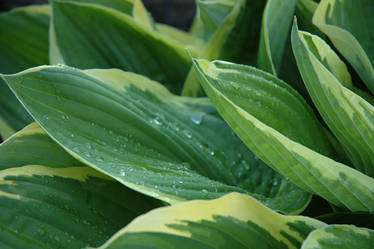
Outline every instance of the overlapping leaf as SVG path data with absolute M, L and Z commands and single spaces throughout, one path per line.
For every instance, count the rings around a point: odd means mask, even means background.
M 219 112 L 251 150 L 270 166 L 284 176 L 288 177 L 295 183 L 309 192 L 320 195 L 335 205 L 344 206 L 353 211 L 374 211 L 374 179 L 367 176 L 324 155 L 329 155 L 328 146 L 311 111 L 297 94 L 284 83 L 272 76 L 252 68 L 218 61 L 210 63 L 204 60 L 199 60 L 194 63 L 200 73 L 202 85 L 207 94 L 215 104 Z M 304 121 L 297 121 L 305 117 Z M 300 134 L 296 135 L 299 129 Z M 316 125 L 315 129 L 311 126 Z
M 161 205 L 152 199 L 127 188 L 98 172 L 79 163 L 50 138 L 37 124 L 32 124 L 10 138 L 0 146 L 1 170 L 0 175 L 0 247 L 5 249 L 18 248 L 30 249 L 55 248 L 77 249 L 87 246 L 97 246 L 105 242 L 108 238 L 138 215 Z M 16 150 L 18 158 L 11 153 L 11 149 Z
M 343 146 L 355 167 L 361 171 L 371 176 L 374 176 L 374 106 L 349 89 L 352 88 L 350 76 L 345 65 L 325 42 L 319 38 L 308 33 L 297 31 L 296 22 L 293 28 L 292 42 L 295 56 L 304 81 L 316 107 L 332 131 Z
M 230 13 L 225 17 L 208 42 L 204 50 L 200 55 L 199 58 L 211 60 L 215 59 L 219 59 L 231 61 L 237 63 L 252 65 L 257 65 L 257 60 L 258 48 L 260 39 L 261 25 L 260 26 L 262 13 L 265 6 L 265 0 L 238 0 L 234 4 Z M 201 95 L 201 89 L 193 69 L 192 69 L 186 79 L 182 94 L 186 96 L 197 96 Z M 226 1 L 217 1 L 220 2 L 228 2 Z
M 50 7 L 46 5 L 36 6 L 18 8 L 9 12 L 0 14 L 0 52 L 1 56 L 0 61 L 0 72 L 5 73 L 14 73 L 38 65 L 48 64 L 48 28 L 50 11 Z M 7 138 L 16 131 L 21 129 L 32 121 L 31 117 L 26 112 L 5 83 L 0 78 L 0 133 L 3 139 Z
M 325 226 L 325 224 L 310 218 L 299 216 L 288 217 L 276 213 L 268 209 L 252 198 L 234 193 L 216 200 L 208 201 L 192 201 L 152 211 L 138 218 L 116 234 L 99 249 L 113 249 L 117 248 L 126 249 L 150 248 L 159 249 L 170 249 L 174 248 L 187 249 L 224 249 L 228 248 L 243 249 L 255 248 L 260 249 L 270 248 L 275 249 L 295 249 L 300 248 L 301 244 L 308 234 L 315 229 Z
M 280 69 L 284 50 L 285 47 L 295 8 L 296 0 L 269 0 L 266 5 L 262 19 L 261 39 L 260 41 L 258 59 L 258 67 L 263 70 L 273 74 L 273 75 L 277 75 Z
M 184 45 L 174 40 L 167 39 L 167 37 L 145 26 L 132 17 L 128 15 L 111 8 L 94 4 L 80 3 L 61 1 L 52 1 L 53 13 L 51 40 L 51 46 L 55 59 L 51 62 L 55 63 L 57 62 L 80 68 L 117 68 L 145 75 L 164 84 L 175 93 L 180 92 L 184 80 L 190 68 L 191 63 L 185 50 Z
M 11 76 L 4 77 L 33 116 L 49 134 L 76 157 L 108 175 L 113 177 L 127 186 L 170 203 L 192 199 L 212 199 L 233 191 L 250 194 L 272 208 L 288 213 L 299 213 L 305 206 L 309 199 L 307 194 L 269 168 L 248 149 L 217 114 L 214 108 L 207 99 L 197 99 L 174 96 L 159 84 L 139 75 L 118 70 L 89 70 L 84 72 L 67 67 L 39 67 Z
M 322 0 L 315 13 L 313 19 L 313 23 L 329 37 L 334 45 L 344 57 L 348 60 L 358 73 L 372 93 L 374 93 L 374 45 L 373 47 L 374 34 L 371 30 L 374 24 L 374 18 L 373 14 L 374 10 L 374 2 L 371 0 L 362 0 L 358 1 L 352 0 Z
M 301 249 L 349 249 L 353 248 L 368 249 L 372 249 L 374 242 L 374 230 L 366 229 L 348 225 L 333 225 L 331 226 L 327 226 L 316 230 L 309 234 L 309 235 L 303 244 Z

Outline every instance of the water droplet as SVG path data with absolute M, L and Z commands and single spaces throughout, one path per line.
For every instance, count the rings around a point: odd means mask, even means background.
M 58 241 L 61 239 L 57 236 L 59 235 L 55 235 L 54 238 L 57 242 Z
M 89 158 L 92 157 L 92 153 L 90 152 L 86 152 L 84 155 Z
M 78 147 L 74 147 L 73 150 L 74 151 L 78 153 L 79 153 L 79 148 Z
M 210 155 L 214 156 L 215 154 L 215 153 L 212 149 L 210 152 Z
M 158 116 L 152 120 L 152 124 L 153 123 L 157 125 L 161 125 L 163 122 L 162 118 Z
M 181 180 L 177 181 L 181 184 L 183 184 L 183 181 Z
M 49 119 L 48 115 L 44 115 L 43 118 L 47 120 Z
M 209 192 L 205 189 L 202 189 L 203 194 L 204 193 L 205 193 Z
M 184 130 L 183 133 L 186 137 L 190 139 L 191 137 L 192 139 L 192 135 L 190 131 L 188 130 Z
M 105 159 L 101 156 L 98 156 L 96 159 L 96 161 L 103 162 L 104 160 Z
M 71 136 L 72 138 L 76 136 L 74 134 L 70 134 L 70 138 Z
M 120 170 L 120 174 L 122 177 L 126 176 L 126 173 L 124 169 L 122 169 Z
M 109 130 L 109 134 L 113 134 L 113 131 L 111 130 Z
M 87 143 L 86 146 L 88 149 L 92 149 L 92 145 L 89 143 Z
M 68 120 L 68 116 L 64 115 L 63 115 L 60 117 L 64 120 Z
M 202 113 L 197 113 L 199 114 L 194 114 L 196 115 L 191 116 L 191 120 L 193 123 L 198 125 L 202 123 L 203 117 L 204 114 Z

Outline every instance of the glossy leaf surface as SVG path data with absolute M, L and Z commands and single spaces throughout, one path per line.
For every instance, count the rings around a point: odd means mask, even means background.
M 39 67 L 11 76 L 4 77 L 33 116 L 49 134 L 73 155 L 91 166 L 116 179 L 127 186 L 170 203 L 192 199 L 212 199 L 233 191 L 250 194 L 274 209 L 289 213 L 301 212 L 309 200 L 309 195 L 270 169 L 248 149 L 217 114 L 215 109 L 205 97 L 200 99 L 180 97 L 171 94 L 161 85 L 141 76 L 116 70 L 89 70 L 84 72 L 67 67 Z
M 243 249 L 255 248 L 260 249 L 295 249 L 300 248 L 302 242 L 311 231 L 324 226 L 324 223 L 303 216 L 283 216 L 268 209 L 252 198 L 244 195 L 233 193 L 216 200 L 206 201 L 193 201 L 155 210 L 138 218 L 116 234 L 99 249 L 138 249 L 143 248 L 166 249 L 176 248 L 187 249 L 224 249 L 228 248 Z
M 203 60 L 198 60 L 194 62 L 201 75 L 200 81 L 208 95 L 215 105 L 220 113 L 233 129 L 252 151 L 271 167 L 284 176 L 288 177 L 299 186 L 312 193 L 318 194 L 337 206 L 344 206 L 353 211 L 374 211 L 374 179 L 363 174 L 324 155 L 329 155 L 322 145 L 328 141 L 322 137 L 321 141 L 317 139 L 318 132 L 307 133 L 312 128 L 304 129 L 304 136 L 307 136 L 314 145 L 307 143 L 308 139 L 303 141 L 301 135 L 291 137 L 297 126 L 293 117 L 292 112 L 297 110 L 295 105 L 305 106 L 297 95 L 291 96 L 292 91 L 286 87 L 286 83 L 282 82 L 270 75 L 249 67 L 223 62 L 210 62 Z M 309 116 L 309 122 L 300 122 L 300 125 L 313 124 L 313 119 L 307 114 L 309 109 L 305 107 L 304 115 Z M 275 111 L 277 120 L 266 120 L 269 116 L 269 109 Z M 273 96 L 273 101 L 266 102 L 265 94 Z M 292 121 L 293 126 L 286 125 L 282 127 L 282 123 Z M 295 104 L 290 105 L 291 101 L 299 99 Z M 296 117 L 300 118 L 303 111 L 300 111 Z M 260 111 L 256 110 L 255 106 L 261 106 Z M 258 84 L 262 92 L 255 88 Z M 285 119 L 280 120 L 283 114 Z M 238 98 L 241 94 L 244 98 Z M 265 108 L 266 112 L 260 112 Z M 270 90 L 268 85 L 272 86 Z M 279 81 L 278 85 L 274 84 Z

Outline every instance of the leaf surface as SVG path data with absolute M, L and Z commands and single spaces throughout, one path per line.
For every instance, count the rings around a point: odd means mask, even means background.
M 165 208 L 156 209 L 136 219 L 130 224 L 116 234 L 99 249 L 125 249 L 129 248 L 134 249 L 143 248 L 166 249 L 176 248 L 187 249 L 224 249 L 228 248 L 243 249 L 255 248 L 260 249 L 270 248 L 277 249 L 292 249 L 300 248 L 302 242 L 312 230 L 325 226 L 322 222 L 309 218 L 300 216 L 285 216 L 278 214 L 262 205 L 254 199 L 237 193 L 233 193 L 216 200 L 204 201 L 191 201 Z
M 263 70 L 273 74 L 274 76 L 278 75 L 282 61 L 283 54 L 292 20 L 294 14 L 296 2 L 295 0 L 269 0 L 266 5 L 263 15 L 262 20 L 261 36 L 260 41 L 258 59 L 258 67 Z
M 128 187 L 170 203 L 193 199 L 213 199 L 233 191 L 245 193 L 254 196 L 272 208 L 288 213 L 296 213 L 301 211 L 309 201 L 309 195 L 270 169 L 247 148 L 218 115 L 215 109 L 206 98 L 189 98 L 172 95 L 161 85 L 142 76 L 117 70 L 95 70 L 81 71 L 64 66 L 59 67 L 39 67 L 11 76 L 4 76 L 30 113 L 53 138 L 73 155 L 87 164 L 116 179 Z
M 53 29 L 51 33 L 52 45 L 56 53 L 60 55 L 54 63 L 59 62 L 82 69 L 95 68 L 117 68 L 141 74 L 163 83 L 176 94 L 181 91 L 182 84 L 191 66 L 191 62 L 182 44 L 174 40 L 170 40 L 165 36 L 145 26 L 130 16 L 110 8 L 92 4 L 60 1 L 52 1 L 53 13 L 53 19 L 52 21 Z M 75 13 L 81 13 L 79 16 Z
M 374 230 L 366 229 L 348 225 L 331 225 L 316 230 L 309 234 L 309 235 L 303 244 L 301 249 L 347 249 L 355 248 L 366 249 L 371 249 L 373 245 L 374 241 Z
M 312 125 L 316 120 L 312 115 L 311 111 L 296 92 L 291 90 L 286 83 L 279 81 L 275 77 L 250 67 L 217 61 L 213 62 L 202 60 L 195 60 L 195 66 L 200 73 L 202 86 L 221 114 L 231 127 L 252 151 L 271 167 L 282 175 L 287 177 L 300 187 L 312 193 L 320 195 L 337 206 L 344 206 L 353 211 L 374 211 L 374 179 L 329 158 L 329 147 L 321 129 L 320 125 L 316 124 L 314 133 L 311 128 L 304 125 Z M 305 121 L 296 121 L 305 116 Z M 296 135 L 299 126 L 301 134 Z
M 359 1 L 349 0 L 323 0 L 320 3 L 313 17 L 313 23 L 328 36 L 334 45 L 339 51 L 351 64 L 358 73 L 368 88 L 374 93 L 374 46 L 372 41 L 374 40 L 374 34 L 371 30 L 374 24 L 374 17 L 372 13 L 374 12 L 374 2 L 370 0 L 363 0 Z
M 0 61 L 0 73 L 15 73 L 26 69 L 30 67 L 46 64 L 48 64 L 48 30 L 50 11 L 50 7 L 46 5 L 34 6 L 17 8 L 9 12 L 0 14 L 0 52 L 1 56 Z M 3 80 L 0 79 L 0 133 L 3 139 L 5 139 L 28 124 L 32 122 L 32 118 L 27 113 Z
M 305 32 L 299 32 L 295 23 L 293 28 L 292 41 L 294 52 L 301 74 L 314 103 L 325 121 L 342 145 L 355 167 L 370 176 L 374 176 L 374 106 L 348 88 L 352 88 L 350 75 L 345 65 L 325 42 L 318 37 Z
M 161 205 L 157 201 L 129 189 L 97 171 L 78 162 L 53 141 L 47 135 L 37 124 L 33 123 L 11 137 L 0 146 L 1 169 L 0 176 L 0 245 L 2 249 L 22 248 L 27 249 L 55 248 L 78 249 L 87 246 L 98 246 L 103 243 L 118 230 L 141 214 Z M 10 152 L 11 148 L 17 151 L 17 158 Z M 33 165 L 40 162 L 47 165 Z

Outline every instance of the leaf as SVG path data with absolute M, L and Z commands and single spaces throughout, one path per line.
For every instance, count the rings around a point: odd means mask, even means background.
M 372 42 L 374 38 L 371 28 L 374 24 L 374 18 L 372 14 L 374 11 L 374 2 L 370 0 L 363 0 L 359 1 L 349 0 L 342 0 L 338 1 L 332 0 L 322 0 L 319 5 L 313 17 L 313 23 L 328 36 L 334 45 L 345 58 L 351 63 L 353 67 L 358 73 L 368 88 L 374 93 L 374 47 Z
M 9 12 L 0 14 L 0 52 L 1 56 L 0 61 L 0 72 L 5 73 L 15 73 L 33 66 L 48 64 L 48 28 L 50 7 L 45 4 L 40 6 L 34 6 L 17 8 Z M 31 122 L 32 118 L 28 114 L 21 105 L 5 83 L 0 78 L 0 135 L 5 139 Z
M 229 14 L 232 10 L 235 4 L 236 0 L 207 0 L 203 1 L 201 0 L 197 0 L 196 3 L 198 10 L 199 15 L 201 20 L 203 24 L 204 30 L 209 36 L 213 35 L 217 28 L 221 25 L 223 21 Z
M 253 65 L 257 65 L 257 58 L 261 27 L 260 23 L 261 21 L 262 12 L 265 6 L 265 0 L 238 0 L 233 7 L 232 10 L 223 21 L 209 40 L 203 52 L 200 54 L 199 58 L 211 60 L 220 59 L 242 64 Z M 182 95 L 195 97 L 201 95 L 201 88 L 198 82 L 198 78 L 193 68 L 192 67 L 185 81 L 182 93 Z
M 0 77 L 0 134 L 3 140 L 7 139 L 11 135 L 33 121 L 31 117 L 23 107 L 11 91 L 4 81 Z
M 154 210 L 138 218 L 116 234 L 99 249 L 130 248 L 143 248 L 166 249 L 178 248 L 183 249 L 196 249 L 200 248 L 219 249 L 233 248 L 238 249 L 250 248 L 263 249 L 267 248 L 280 249 L 287 249 L 300 248 L 302 242 L 312 230 L 325 226 L 325 224 L 313 219 L 301 216 L 283 216 L 265 207 L 255 200 L 247 196 L 236 193 L 232 193 L 216 200 L 206 201 L 192 201 Z
M 367 249 L 371 249 L 373 245 L 374 239 L 374 230 L 366 229 L 348 225 L 331 225 L 316 230 L 309 234 L 309 235 L 303 244 L 301 249 L 312 249 L 316 248 L 321 249 L 349 249 L 354 248 Z
M 327 45 L 324 41 L 319 38 L 308 33 L 299 31 L 295 22 L 292 37 L 292 43 L 294 52 L 298 66 L 304 81 L 316 107 L 326 123 L 342 145 L 355 167 L 370 176 L 374 176 L 374 106 L 350 90 L 350 76 L 344 64 Z
M 187 47 L 190 51 L 193 50 L 195 54 L 199 54 L 201 50 L 205 47 L 205 42 L 199 38 L 196 37 L 184 31 L 165 24 L 160 23 L 156 23 L 156 28 L 160 33 L 178 41 L 181 43 L 183 43 L 185 47 Z
M 142 76 L 118 70 L 89 70 L 85 72 L 62 66 L 55 67 L 39 67 L 11 76 L 4 76 L 33 117 L 54 139 L 73 155 L 89 165 L 114 178 L 125 185 L 138 191 L 170 203 L 193 199 L 213 199 L 234 191 L 245 193 L 255 197 L 270 207 L 286 213 L 297 213 L 302 211 L 308 203 L 310 196 L 276 173 L 253 155 L 218 115 L 215 109 L 206 98 L 189 98 L 172 95 L 161 85 Z
M 313 16 L 318 6 L 317 2 L 313 0 L 296 0 L 296 13 L 300 26 L 305 30 L 312 33 L 324 38 L 324 34 L 319 30 L 317 26 L 313 24 Z
M 273 75 L 277 76 L 282 62 L 282 58 L 293 16 L 296 2 L 295 0 L 269 0 L 267 3 L 264 11 L 262 20 L 261 37 L 259 48 L 258 61 L 258 67 L 263 70 L 273 74 Z
M 0 146 L 0 171 L 9 168 L 21 167 L 27 165 L 43 165 L 56 168 L 77 166 L 82 164 L 71 156 L 61 147 L 51 139 L 37 123 L 32 123 L 5 141 Z
M 50 11 L 50 7 L 47 5 L 42 5 L 40 6 L 34 6 L 17 8 L 9 12 L 0 14 L 0 20 L 1 24 L 0 29 L 0 52 L 1 56 L 0 63 L 0 72 L 5 73 L 15 73 L 28 68 L 39 65 L 48 64 L 48 30 Z
M 309 192 L 320 195 L 335 205 L 346 207 L 352 211 L 374 211 L 374 179 L 369 177 L 322 154 L 329 151 L 321 148 L 324 142 L 328 142 L 323 139 L 322 133 L 318 132 L 318 125 L 314 128 L 317 132 L 311 132 L 311 127 L 304 127 L 304 135 L 300 134 L 296 135 L 296 128 L 302 125 L 313 124 L 313 116 L 301 98 L 284 83 L 269 75 L 254 68 L 218 61 L 211 63 L 204 60 L 197 60 L 193 62 L 200 73 L 202 86 L 222 116 L 250 149 L 266 163 L 275 170 Z M 297 122 L 297 118 L 306 117 L 306 118 Z M 302 106 L 306 106 L 303 112 Z M 319 140 L 316 136 L 322 136 Z M 304 139 L 309 137 L 310 141 Z
M 0 145 L 1 170 L 0 177 L 0 247 L 5 249 L 10 248 L 36 249 L 43 248 L 55 248 L 78 249 L 88 245 L 97 246 L 103 243 L 117 231 L 137 216 L 161 205 L 152 199 L 124 187 L 110 178 L 89 167 L 85 167 L 74 159 L 57 144 L 50 139 L 37 124 L 33 123 Z M 44 162 L 49 166 L 32 165 L 39 162 Z M 16 150 L 18 158 L 11 153 L 11 149 Z
M 191 64 L 190 60 L 184 49 L 183 45 L 178 42 L 171 40 L 157 32 L 150 29 L 126 14 L 121 13 L 113 9 L 103 7 L 98 5 L 59 1 L 52 1 L 53 13 L 53 31 L 51 39 L 56 43 L 57 52 L 61 54 L 62 59 L 57 62 L 84 69 L 89 68 L 118 68 L 145 75 L 164 84 L 176 93 L 180 92 L 183 81 L 186 76 Z

